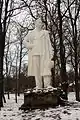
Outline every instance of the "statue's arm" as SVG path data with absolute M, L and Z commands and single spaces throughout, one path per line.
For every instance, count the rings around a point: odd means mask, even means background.
M 28 49 L 32 49 L 34 46 L 35 45 L 30 42 L 30 38 L 28 34 L 24 39 L 23 44 L 24 42 L 24 46 Z
M 48 45 L 50 56 L 51 60 L 53 57 L 53 50 L 50 39 L 49 31 L 46 31 L 46 40 L 48 41 Z
M 50 53 L 50 57 L 52 60 L 53 56 L 53 49 L 51 43 L 51 41 L 49 41 L 49 43 L 50 49 L 49 47 Z

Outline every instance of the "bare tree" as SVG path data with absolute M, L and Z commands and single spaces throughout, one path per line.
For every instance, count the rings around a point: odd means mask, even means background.
M 20 13 L 18 12 L 15 14 L 14 10 L 16 10 L 20 9 L 24 7 L 23 5 L 18 3 L 18 4 L 16 7 L 15 4 L 16 4 L 14 0 L 0 0 L 0 107 L 4 106 L 3 105 L 2 97 L 3 95 L 3 60 L 4 54 L 5 42 L 5 38 L 8 27 L 10 23 L 11 17 L 16 15 Z
M 9 15 L 13 13 L 10 13 L 8 14 L 8 7 L 9 7 L 9 4 L 12 4 L 12 2 L 9 1 L 9 0 L 6 0 L 4 4 L 4 1 L 3 0 L 0 0 L 0 107 L 2 107 L 3 106 L 2 96 L 3 96 L 3 57 L 4 57 L 4 47 L 5 47 L 5 35 L 6 35 L 6 27 L 7 27 L 7 22 L 9 22 L 8 15 Z M 3 16 L 3 9 L 4 9 L 4 16 Z M 3 18 L 3 21 L 2 21 Z M 4 7 L 5 6 L 5 8 Z M 9 2 L 10 2 L 10 3 Z M 8 21 L 7 21 L 8 20 Z
M 71 24 L 72 38 L 73 49 L 74 63 L 75 78 L 75 85 L 76 87 L 75 86 L 76 92 L 76 100 L 80 101 L 79 100 L 79 92 L 78 79 L 78 34 L 79 36 L 78 31 L 78 26 L 77 28 L 79 14 L 80 10 L 80 1 L 76 0 L 75 0 L 72 7 L 71 6 L 71 10 L 70 7 L 68 11 L 69 11 L 69 15 Z M 68 0 L 68 7 L 70 5 L 70 1 Z M 73 12 L 74 15 L 72 15 L 72 11 L 73 13 L 72 8 L 74 10 L 74 14 Z

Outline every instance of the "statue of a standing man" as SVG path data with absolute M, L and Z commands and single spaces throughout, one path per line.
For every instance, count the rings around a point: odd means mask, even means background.
M 25 38 L 24 40 L 24 44 L 27 49 L 29 49 L 28 56 L 28 76 L 35 76 L 36 88 L 42 88 L 42 75 L 43 77 L 44 83 L 44 87 L 52 86 L 51 85 L 51 77 L 50 79 L 51 73 L 51 45 L 49 36 L 49 32 L 47 30 L 43 30 L 43 25 L 41 19 L 39 19 L 41 18 L 37 19 L 35 25 L 35 29 L 33 30 L 29 33 L 28 34 Z

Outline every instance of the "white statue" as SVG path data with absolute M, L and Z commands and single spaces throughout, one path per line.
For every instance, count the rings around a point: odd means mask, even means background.
M 28 76 L 35 76 L 36 88 L 42 88 L 42 75 L 43 77 L 44 83 L 44 87 L 48 87 L 51 86 L 51 67 L 53 67 L 53 62 L 51 62 L 52 52 L 52 50 L 49 36 L 49 32 L 47 30 L 43 30 L 43 25 L 41 20 L 40 17 L 37 21 L 36 19 L 35 28 L 35 29 L 28 33 L 29 34 L 25 37 L 24 42 L 24 44 L 27 49 L 29 49 L 28 56 Z

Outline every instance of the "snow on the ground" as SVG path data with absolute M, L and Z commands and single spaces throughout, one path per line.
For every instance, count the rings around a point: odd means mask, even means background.
M 72 105 L 74 106 L 66 106 L 64 107 L 58 106 L 55 108 L 50 108 L 46 110 L 42 110 L 36 109 L 37 110 L 28 111 L 28 110 L 24 112 L 25 111 L 19 110 L 19 108 L 23 103 L 24 96 L 21 94 L 19 98 L 18 96 L 18 103 L 15 103 L 15 96 L 14 94 L 10 94 L 10 100 L 7 99 L 7 95 L 5 95 L 7 102 L 8 103 L 4 103 L 4 107 L 2 109 L 1 107 L 0 116 L 0 120 L 80 120 L 80 104 L 78 101 L 77 103 L 75 100 L 75 96 L 74 92 L 70 93 L 69 94 L 69 100 L 70 102 L 74 101 L 76 102 L 75 103 L 75 104 Z

